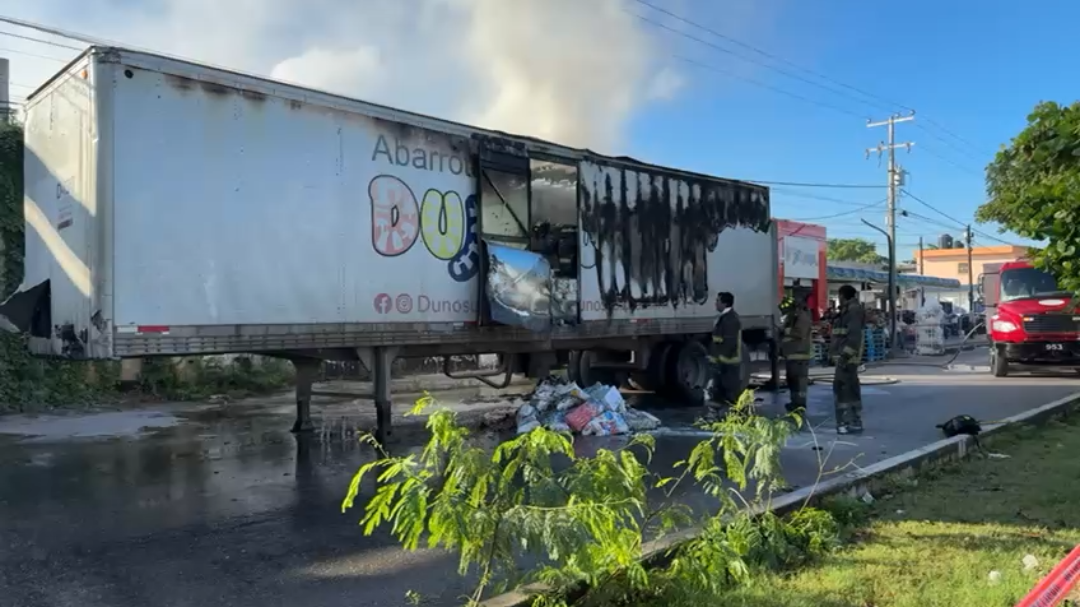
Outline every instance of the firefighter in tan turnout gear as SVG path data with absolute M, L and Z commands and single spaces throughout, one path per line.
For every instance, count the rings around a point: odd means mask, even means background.
M 857 370 L 861 363 L 864 347 L 865 310 L 857 300 L 857 291 L 850 285 L 844 285 L 839 289 L 840 307 L 839 314 L 833 326 L 830 353 L 835 363 L 833 389 L 835 400 L 835 414 L 838 434 L 861 433 L 863 429 L 862 416 L 861 388 Z
M 785 360 L 785 373 L 791 401 L 786 405 L 786 409 L 790 412 L 806 408 L 809 383 L 809 369 L 813 354 L 812 321 L 810 312 L 806 305 L 804 296 L 796 296 L 787 308 L 783 326 L 781 352 Z
M 710 355 L 714 370 L 712 397 L 707 404 L 713 417 L 724 407 L 729 407 L 737 402 L 742 393 L 742 382 L 741 363 L 742 356 L 741 321 L 734 309 L 734 294 L 727 292 L 722 292 L 717 294 L 716 309 L 720 314 L 714 326 Z

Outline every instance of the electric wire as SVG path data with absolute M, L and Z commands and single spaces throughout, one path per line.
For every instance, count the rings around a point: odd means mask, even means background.
M 810 187 L 817 188 L 842 189 L 880 189 L 887 188 L 887 185 L 851 184 L 819 183 L 792 182 L 778 181 L 768 181 L 752 179 L 747 179 L 742 181 L 759 185 L 776 186 Z
M 81 52 L 84 49 L 79 47 L 49 40 L 31 37 L 6 31 L 0 31 L 0 36 L 6 36 L 27 41 L 34 42 Z
M 874 106 L 892 112 L 897 108 L 907 112 L 915 112 L 910 106 L 838 80 L 748 43 L 687 18 L 647 0 L 634 0 L 638 4 L 698 30 L 750 51 L 775 62 L 783 64 L 841 88 L 875 101 L 868 101 L 792 72 L 700 39 L 685 32 L 643 17 L 636 13 L 631 13 L 657 26 L 692 40 L 700 42 L 721 52 L 758 65 L 833 93 L 847 97 L 861 103 Z M 974 149 L 979 149 L 976 145 L 930 118 L 923 118 L 927 124 L 936 128 Z M 920 124 L 919 127 L 935 138 L 963 153 L 969 153 Z
M 28 57 L 53 61 L 60 63 L 67 63 L 71 60 L 44 55 L 8 48 L 0 48 L 0 53 L 7 53 L 26 56 Z
M 941 211 L 929 203 L 903 188 L 902 193 L 907 196 L 943 217 L 955 223 L 964 229 L 971 229 L 972 233 L 980 236 L 984 238 L 1004 244 L 1012 244 L 998 237 L 986 233 L 980 230 L 974 228 L 970 228 L 969 224 L 962 222 L 951 216 Z
M 879 207 L 887 202 L 887 199 L 883 199 L 873 203 L 864 205 L 856 209 L 839 213 L 816 217 L 812 217 L 794 218 L 794 221 L 821 221 L 855 214 L 877 207 Z

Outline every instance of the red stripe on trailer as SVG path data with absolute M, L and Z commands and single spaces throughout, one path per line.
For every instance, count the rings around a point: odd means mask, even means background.
M 169 326 L 153 325 L 141 325 L 137 327 L 137 333 L 169 333 Z

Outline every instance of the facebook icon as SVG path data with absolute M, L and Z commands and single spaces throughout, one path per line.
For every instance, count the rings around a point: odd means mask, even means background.
M 374 307 L 376 311 L 381 314 L 386 314 L 390 312 L 392 304 L 392 300 L 391 296 L 385 293 L 380 293 L 374 297 Z

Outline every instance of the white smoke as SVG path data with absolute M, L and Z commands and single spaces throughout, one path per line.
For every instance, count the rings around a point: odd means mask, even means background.
M 655 31 L 624 9 L 642 13 L 645 9 L 630 0 L 229 0 L 115 0 L 88 8 L 77 0 L 28 3 L 23 0 L 0 0 L 3 12 L 137 46 L 261 74 L 368 100 L 492 128 L 610 152 L 619 152 L 627 121 L 648 103 L 672 97 L 683 85 Z M 658 1 L 672 8 L 676 0 Z

